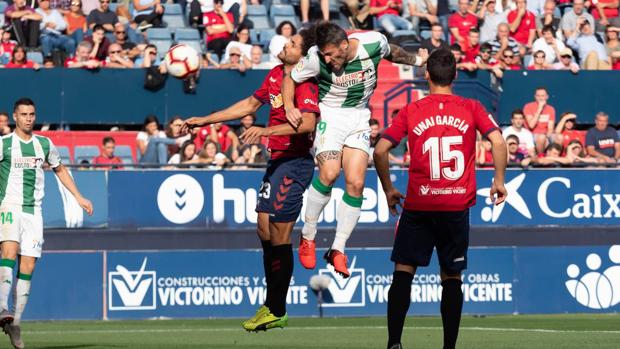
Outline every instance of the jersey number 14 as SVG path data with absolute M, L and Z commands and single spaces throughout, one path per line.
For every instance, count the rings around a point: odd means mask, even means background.
M 464 156 L 462 151 L 450 148 L 454 145 L 458 145 L 462 144 L 462 136 L 450 136 L 446 137 L 432 137 L 426 140 L 423 145 L 423 155 L 430 151 L 429 161 L 430 169 L 430 180 L 440 180 L 442 176 L 448 180 L 457 180 L 464 174 Z M 450 162 L 455 158 L 455 163 L 454 168 L 448 167 L 441 168 L 441 164 Z

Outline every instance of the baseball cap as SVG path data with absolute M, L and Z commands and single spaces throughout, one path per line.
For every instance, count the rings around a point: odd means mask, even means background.
M 570 48 L 566 47 L 560 51 L 560 56 L 568 56 L 573 57 L 572 50 Z

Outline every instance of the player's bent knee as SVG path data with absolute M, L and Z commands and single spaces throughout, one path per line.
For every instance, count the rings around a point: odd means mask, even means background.
M 442 281 L 450 279 L 454 279 L 461 280 L 462 278 L 461 272 L 459 271 L 455 272 L 455 271 L 444 270 L 442 269 L 440 273 L 440 276 Z
M 406 272 L 411 274 L 415 274 L 417 268 L 414 266 L 405 264 L 397 263 L 395 265 L 395 271 L 399 271 Z

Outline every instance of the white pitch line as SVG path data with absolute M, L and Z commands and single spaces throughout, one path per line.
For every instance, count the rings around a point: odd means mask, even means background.
M 100 330 L 68 330 L 46 331 L 23 331 L 28 335 L 71 334 L 96 334 L 151 333 L 208 332 L 243 332 L 242 327 L 237 328 L 182 328 L 176 329 L 172 328 L 158 329 Z M 497 332 L 523 332 L 546 333 L 555 334 L 559 333 L 592 334 L 620 334 L 620 331 L 614 330 L 562 330 L 544 329 L 512 328 L 476 327 L 461 327 L 460 331 L 478 331 L 482 332 L 486 331 Z M 386 330 L 386 326 L 336 326 L 332 327 L 322 326 L 311 326 L 307 327 L 288 327 L 285 331 L 315 331 L 348 330 L 361 329 L 368 330 Z M 403 329 L 410 330 L 442 330 L 442 327 L 428 327 L 408 326 Z

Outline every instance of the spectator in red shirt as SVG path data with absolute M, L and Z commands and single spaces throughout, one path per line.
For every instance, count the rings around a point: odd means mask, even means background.
M 492 49 L 491 44 L 485 43 L 480 46 L 480 51 L 478 56 L 475 62 L 477 64 L 477 68 L 481 70 L 488 70 L 492 72 L 496 77 L 501 78 L 503 77 L 503 72 L 500 64 L 492 55 Z
M 454 57 L 455 57 L 457 70 L 462 70 L 473 71 L 477 69 L 477 65 L 475 63 L 469 62 L 464 62 L 463 60 L 464 56 L 461 48 L 459 44 L 453 44 L 450 46 L 450 50 Z
M 92 161 L 93 164 L 108 164 L 112 166 L 108 166 L 96 167 L 99 169 L 103 169 L 107 170 L 112 169 L 122 169 L 122 159 L 114 155 L 115 147 L 115 142 L 114 138 L 110 137 L 104 137 L 102 144 L 101 155 L 95 157 Z
M 36 70 L 40 68 L 39 64 L 35 63 L 31 60 L 27 60 L 25 47 L 19 45 L 14 48 L 11 60 L 4 68 L 32 68 Z
M 10 61 L 14 49 L 17 45 L 17 41 L 11 40 L 11 31 L 5 31 L 4 29 L 0 29 L 0 64 L 6 64 Z
M 92 50 L 92 44 L 86 41 L 82 41 L 76 48 L 76 54 L 73 58 L 68 58 L 65 62 L 65 67 L 70 68 L 75 68 L 96 69 L 103 66 L 103 62 L 96 59 L 90 57 Z
M 517 9 L 509 12 L 507 17 L 510 29 L 511 35 L 517 42 L 529 49 L 531 49 L 536 33 L 536 16 L 526 8 L 526 0 L 516 0 Z
M 464 53 L 464 57 L 463 61 L 470 63 L 475 63 L 477 57 L 480 51 L 480 31 L 476 28 L 472 28 L 469 33 L 468 38 L 468 46 L 465 48 L 463 48 Z
M 534 52 L 532 64 L 527 67 L 527 70 L 545 70 L 550 69 L 550 64 L 549 66 L 546 62 L 546 55 L 544 51 L 541 50 Z
M 450 32 L 452 36 L 451 43 L 457 42 L 461 47 L 466 47 L 469 33 L 470 30 L 478 26 L 478 18 L 473 14 L 469 12 L 469 0 L 458 0 L 458 11 L 449 17 L 448 24 Z
M 564 112 L 561 117 L 560 120 L 555 128 L 555 133 L 554 142 L 561 145 L 566 149 L 569 143 L 574 140 L 578 140 L 583 143 L 585 140 L 585 134 L 582 132 L 575 129 L 576 123 L 577 115 L 571 112 Z
M 606 43 L 605 47 L 610 58 L 612 65 L 612 70 L 620 70 L 620 42 L 618 38 L 618 34 L 620 31 L 620 27 L 613 27 L 611 26 L 606 29 Z
M 617 0 L 592 0 L 586 2 L 586 6 L 589 2 L 590 11 L 592 15 L 596 22 L 596 31 L 601 32 L 605 30 L 607 26 L 615 26 L 620 27 L 619 6 L 620 2 Z
M 196 144 L 197 148 L 201 148 L 204 143 L 209 140 L 214 142 L 218 145 L 221 152 L 227 154 L 234 162 L 238 156 L 239 140 L 236 134 L 226 125 L 220 122 L 200 128 L 194 141 Z
M 233 14 L 225 12 L 222 7 L 223 3 L 223 0 L 214 0 L 214 6 L 213 11 L 206 12 L 204 15 L 203 20 L 206 32 L 207 48 L 214 51 L 218 56 L 219 59 L 221 59 L 226 47 L 232 38 L 232 34 L 235 28 L 233 24 L 234 20 Z
M 375 15 L 380 25 L 387 33 L 391 34 L 398 30 L 413 30 L 413 24 L 404 18 L 400 16 L 402 9 L 402 0 L 371 0 L 370 5 L 370 15 Z
M 93 27 L 93 31 L 92 36 L 84 38 L 84 40 L 92 44 L 92 50 L 90 54 L 90 58 L 96 59 L 100 61 L 105 61 L 107 56 L 109 47 L 111 43 L 105 35 L 105 28 L 101 25 L 98 24 Z
M 553 134 L 555 122 L 555 108 L 548 104 L 549 95 L 545 87 L 538 87 L 535 92 L 535 101 L 526 104 L 523 108 L 524 113 L 526 117 L 526 125 L 533 134 L 534 136 L 536 150 L 539 154 L 543 152 Z

